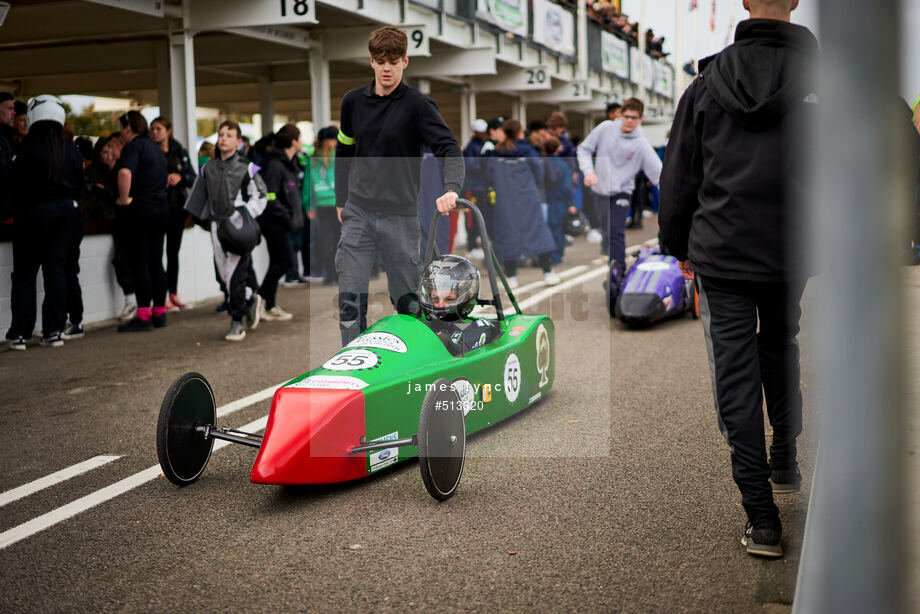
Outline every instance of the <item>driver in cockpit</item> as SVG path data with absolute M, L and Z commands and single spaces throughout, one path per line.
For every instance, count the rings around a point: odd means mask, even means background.
M 432 329 L 452 355 L 459 356 L 498 339 L 502 334 L 499 325 L 494 321 L 482 319 L 472 319 L 468 317 L 477 301 L 480 285 L 480 274 L 469 260 L 457 255 L 449 254 L 438 258 L 428 264 L 421 277 L 419 292 L 419 301 L 422 311 L 422 320 Z

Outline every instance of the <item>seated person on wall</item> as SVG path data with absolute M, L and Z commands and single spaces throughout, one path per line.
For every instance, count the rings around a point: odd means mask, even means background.
M 480 274 L 468 259 L 450 254 L 434 259 L 423 271 L 418 294 L 423 320 L 439 338 L 452 355 L 458 356 L 496 340 L 501 336 L 501 330 L 496 322 L 482 319 L 472 320 L 468 317 L 476 303 L 480 286 Z

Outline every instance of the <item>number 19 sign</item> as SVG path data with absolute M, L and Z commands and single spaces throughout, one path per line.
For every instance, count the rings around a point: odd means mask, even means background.
M 248 26 L 273 25 L 290 25 L 302 23 L 317 23 L 315 5 L 315 0 L 265 0 L 257 2 L 250 0 L 196 0 L 188 4 L 190 13 L 188 27 L 193 30 L 215 30 Z

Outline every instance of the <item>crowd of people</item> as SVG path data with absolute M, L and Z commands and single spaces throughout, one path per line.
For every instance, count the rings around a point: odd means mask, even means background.
M 366 327 L 366 284 L 379 268 L 385 269 L 397 311 L 416 313 L 421 242 L 435 212 L 451 216 L 438 237 L 442 253 L 452 251 L 459 216 L 452 206 L 460 195 L 481 206 L 492 244 L 511 287 L 517 287 L 519 266 L 539 266 L 547 286 L 562 281 L 552 268 L 563 262 L 570 219 L 585 220 L 592 228 L 590 239 L 622 264 L 623 230 L 628 219 L 640 226 L 643 209 L 633 210 L 633 201 L 648 203 L 661 163 L 641 134 L 642 103 L 637 100 L 611 106 L 606 120 L 577 148 L 567 130 L 567 118 L 561 111 L 525 127 L 515 118 L 476 119 L 472 124 L 473 135 L 462 151 L 430 100 L 419 94 L 403 114 L 421 127 L 407 147 L 394 149 L 393 140 L 379 139 L 379 157 L 351 152 L 348 131 L 373 129 L 377 101 L 359 87 L 359 95 L 342 101 L 342 126 L 319 129 L 310 156 L 299 128 L 290 123 L 250 145 L 236 122 L 221 123 L 215 145 L 206 141 L 198 151 L 198 173 L 186 148 L 173 137 L 170 119 L 161 115 L 150 122 L 136 109 L 119 116 L 120 131 L 96 138 L 72 137 L 61 100 L 49 94 L 32 98 L 27 106 L 0 92 L 1 218 L 11 225 L 13 242 L 12 321 L 6 333 L 10 349 L 25 350 L 36 323 L 36 279 L 40 268 L 45 282 L 40 345 L 58 347 L 85 334 L 79 272 L 80 246 L 88 227 L 108 226 L 113 238 L 112 269 L 125 298 L 118 332 L 147 332 L 167 325 L 167 313 L 190 307 L 179 295 L 179 254 L 185 230 L 196 223 L 212 235 L 215 276 L 226 300 L 218 308 L 232 318 L 226 340 L 239 341 L 262 321 L 288 321 L 294 316 L 277 303 L 277 285 L 338 284 L 344 344 Z M 612 130 L 609 142 L 642 143 L 640 154 L 624 173 L 631 175 L 611 191 L 608 157 L 622 155 L 617 148 L 597 149 L 597 130 Z M 380 63 L 380 82 L 409 89 L 393 71 L 401 59 L 397 33 L 386 31 L 380 44 L 393 52 Z M 263 239 L 269 255 L 267 272 L 257 280 L 250 252 Z M 484 258 L 476 226 L 467 214 L 467 252 L 473 258 Z M 416 164 L 415 147 L 429 146 L 434 165 Z M 389 198 L 401 214 L 392 217 L 379 210 Z M 381 198 L 381 175 L 389 180 Z M 609 215 L 614 195 L 617 215 Z
M 194 222 L 205 223 L 189 215 L 185 207 L 193 185 L 205 185 L 225 162 L 228 154 L 242 154 L 244 144 L 234 123 L 232 146 L 199 152 L 200 174 L 196 172 L 185 147 L 173 137 L 170 119 L 161 115 L 149 123 L 138 110 L 128 110 L 119 117 L 120 131 L 96 138 L 75 137 L 66 122 L 66 110 L 60 99 L 50 95 L 36 96 L 27 105 L 6 92 L 0 94 L 0 218 L 12 239 L 11 324 L 5 335 L 10 349 L 25 350 L 37 323 L 37 275 L 42 272 L 45 296 L 42 305 L 41 345 L 55 347 L 84 336 L 82 293 L 79 278 L 80 247 L 87 230 L 110 230 L 113 241 L 112 270 L 125 297 L 118 332 L 148 331 L 166 326 L 166 313 L 190 307 L 179 295 L 179 254 L 184 233 Z M 291 123 L 267 138 L 261 152 L 257 186 L 266 185 L 263 210 L 257 212 L 259 232 L 268 246 L 269 267 L 260 284 L 252 273 L 245 299 L 252 305 L 252 293 L 260 299 L 249 314 L 251 326 L 262 320 L 289 320 L 293 316 L 275 303 L 278 282 L 293 286 L 324 279 L 310 275 L 310 221 L 319 209 L 329 209 L 331 186 L 322 183 L 332 176 L 335 128 L 321 130 L 316 146 L 318 156 L 304 164 L 300 131 Z M 334 284 L 337 277 L 328 260 L 337 241 L 336 224 L 323 214 L 326 233 L 318 233 L 327 259 L 325 283 Z M 220 261 L 215 257 L 217 277 L 226 299 L 219 309 L 239 316 L 229 282 L 221 277 Z M 231 341 L 243 338 L 239 329 L 226 335 Z M 296 250 L 303 252 L 303 273 L 295 258 Z
M 607 31 L 611 33 L 616 33 L 620 35 L 633 45 L 639 45 L 640 27 L 639 22 L 631 22 L 628 15 L 622 12 L 620 0 L 565 0 L 566 4 L 577 6 L 579 1 L 585 2 L 589 19 L 597 23 Z M 653 30 L 649 28 L 644 34 L 647 53 L 656 58 L 662 58 L 670 55 L 663 50 L 664 36 L 656 36 Z
M 18 118 L 24 105 L 0 93 L 0 147 L 9 154 L 4 163 L 5 186 L 2 217 L 13 226 L 14 262 L 11 325 L 6 334 L 11 349 L 24 350 L 36 324 L 36 276 L 41 268 L 45 283 L 40 344 L 55 347 L 84 335 L 82 295 L 79 280 L 80 246 L 88 228 L 110 228 L 113 239 L 113 271 L 125 298 L 118 331 L 147 331 L 166 326 L 166 313 L 190 308 L 179 296 L 179 253 L 185 229 L 197 223 L 213 234 L 216 278 L 226 299 L 218 308 L 232 317 L 226 340 L 239 341 L 260 322 L 294 317 L 276 302 L 277 285 L 340 284 L 336 261 L 342 222 L 336 207 L 336 151 L 339 129 L 332 125 L 318 130 L 311 157 L 307 155 L 299 129 L 291 123 L 251 145 L 232 121 L 220 125 L 216 146 L 206 140 L 198 150 L 199 172 L 194 169 L 187 149 L 173 137 L 171 120 L 161 115 L 148 124 L 141 112 L 131 109 L 119 117 L 120 131 L 93 139 L 69 135 L 63 104 L 53 96 L 37 96 L 29 121 L 13 127 L 8 118 Z M 562 112 L 554 112 L 544 121 L 531 122 L 526 129 L 515 118 L 476 119 L 472 124 L 473 135 L 462 152 L 465 176 L 460 194 L 481 207 L 495 250 L 512 287 L 518 287 L 518 266 L 538 265 L 548 286 L 562 281 L 551 268 L 563 262 L 565 248 L 573 239 L 565 234 L 567 219 L 587 221 L 592 242 L 601 243 L 601 253 L 608 253 L 608 206 L 591 196 Z M 239 206 L 246 207 L 269 251 L 268 269 L 260 283 L 252 269 L 251 249 L 241 254 L 224 249 L 218 234 L 220 220 L 230 217 Z M 477 228 L 469 214 L 464 217 L 468 252 L 474 260 L 483 258 Z M 457 211 L 452 213 L 444 251 L 452 250 L 457 227 Z M 369 258 L 391 274 L 393 268 L 375 245 Z M 427 229 L 425 195 L 420 195 L 418 225 L 423 234 Z M 621 121 L 619 105 L 612 105 L 606 122 Z M 641 226 L 641 212 L 627 207 L 626 217 Z M 656 189 L 643 178 L 637 194 Z M 442 174 L 433 178 L 443 188 Z

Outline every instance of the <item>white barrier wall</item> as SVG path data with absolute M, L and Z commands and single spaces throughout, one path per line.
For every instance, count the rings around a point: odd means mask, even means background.
M 111 234 L 86 236 L 81 245 L 80 271 L 79 275 L 84 305 L 84 325 L 90 325 L 117 317 L 121 313 L 124 303 L 124 296 L 116 281 L 112 263 L 113 246 Z M 215 277 L 212 246 L 209 233 L 198 227 L 193 227 L 185 230 L 179 256 L 180 260 L 178 292 L 183 301 L 190 303 L 220 298 L 222 295 Z M 11 275 L 13 266 L 12 245 L 9 241 L 0 244 L 0 340 L 11 324 Z M 264 240 L 253 253 L 254 267 L 260 281 L 268 267 L 268 255 Z M 36 334 L 41 332 L 41 303 L 44 297 L 42 274 L 40 270 L 37 277 L 37 319 L 35 329 Z

